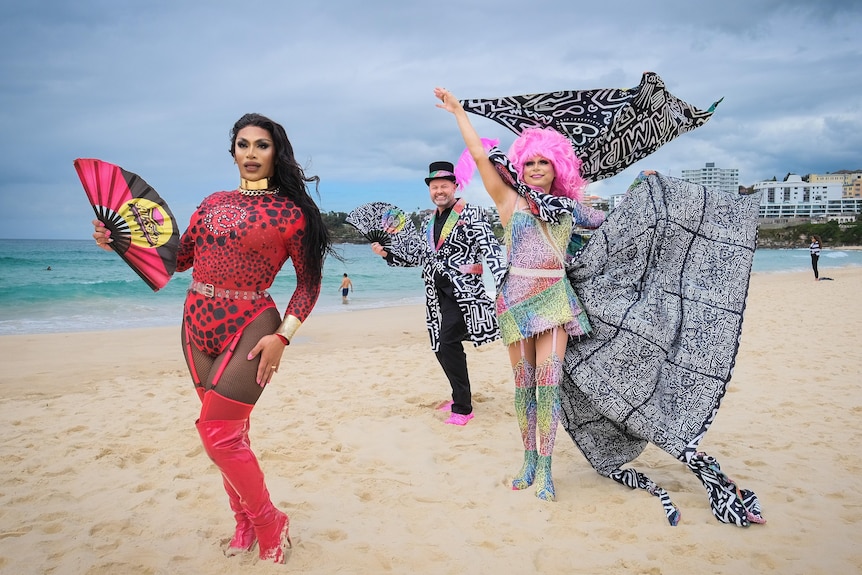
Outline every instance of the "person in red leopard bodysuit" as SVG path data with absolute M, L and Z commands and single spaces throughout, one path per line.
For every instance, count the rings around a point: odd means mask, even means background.
M 307 183 L 320 181 L 316 176 L 308 178 L 295 160 L 292 147 L 282 126 L 264 116 L 248 113 L 238 120 L 231 131 L 231 153 L 239 169 L 241 181 L 238 189 L 213 193 L 200 203 L 180 241 L 176 270 L 194 269 L 184 308 L 182 334 L 183 351 L 202 407 L 196 426 L 206 451 L 220 471 L 236 521 L 235 533 L 224 553 L 229 556 L 251 551 L 257 542 L 260 559 L 283 564 L 289 543 L 289 517 L 272 504 L 261 469 L 249 443 L 249 416 L 263 390 L 278 369 L 285 348 L 319 297 L 324 259 L 332 244 L 317 207 L 308 192 Z M 296 288 L 282 317 L 267 290 L 289 258 L 296 272 Z M 94 238 L 106 250 L 110 233 L 96 220 Z

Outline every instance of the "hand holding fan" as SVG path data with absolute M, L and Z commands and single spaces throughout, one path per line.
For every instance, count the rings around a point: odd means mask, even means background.
M 385 248 L 392 246 L 392 236 L 403 231 L 408 223 L 412 226 L 407 216 L 400 208 L 384 202 L 372 202 L 361 205 L 348 214 L 346 221 L 358 230 L 367 239 L 371 242 L 378 242 Z
M 98 220 L 102 222 L 111 233 L 112 243 L 109 244 L 132 269 L 146 282 L 153 291 L 157 291 L 167 284 L 176 267 L 176 257 L 179 241 L 178 227 L 168 206 L 151 186 L 140 177 L 117 166 L 97 159 L 79 159 L 74 160 L 75 168 Z

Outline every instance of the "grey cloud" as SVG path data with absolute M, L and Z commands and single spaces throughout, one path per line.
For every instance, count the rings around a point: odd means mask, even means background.
M 644 70 L 656 70 L 676 95 L 702 108 L 724 96 L 714 119 L 611 180 L 594 184 L 591 191 L 606 195 L 624 190 L 639 169 L 648 167 L 673 173 L 711 161 L 740 169 L 742 184 L 777 175 L 860 167 L 860 51 L 857 38 L 862 16 L 858 2 L 730 1 L 707 7 L 667 0 L 649 3 L 626 1 L 607 6 L 585 6 L 561 0 L 534 6 L 508 0 L 493 3 L 449 0 L 427 5 L 391 1 L 303 3 L 261 2 L 249 6 L 219 0 L 200 6 L 156 0 L 137 10 L 110 1 L 83 1 L 9 6 L 0 25 L 1 75 L 0 98 L 0 198 L 6 208 L 0 219 L 0 236 L 31 237 L 46 205 L 63 205 L 80 215 L 89 210 L 70 164 L 76 156 L 102 157 L 141 174 L 166 196 L 180 221 L 211 191 L 234 185 L 235 172 L 227 152 L 229 126 L 244 112 L 259 111 L 285 124 L 299 160 L 320 176 L 323 209 L 346 211 L 363 201 L 403 199 L 408 210 L 428 202 L 421 176 L 431 159 L 455 158 L 464 147 L 450 115 L 434 107 L 432 88 L 441 84 L 463 97 L 487 97 L 564 89 L 635 86 Z M 474 117 L 478 131 L 507 147 L 514 136 L 492 122 Z M 56 232 L 53 238 L 85 235 L 89 214 Z M 39 195 L 39 206 L 17 199 Z

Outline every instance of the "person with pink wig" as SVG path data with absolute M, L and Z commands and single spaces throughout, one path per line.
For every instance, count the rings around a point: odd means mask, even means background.
M 524 447 L 523 465 L 513 479 L 512 490 L 522 490 L 536 483 L 536 497 L 550 501 L 556 500 L 551 471 L 551 461 L 556 431 L 560 418 L 559 384 L 562 378 L 562 364 L 568 337 L 583 337 L 592 331 L 587 316 L 566 276 L 567 251 L 576 225 L 593 230 L 604 221 L 604 212 L 579 204 L 586 182 L 579 174 L 580 162 L 568 140 L 553 129 L 527 129 L 515 140 L 506 156 L 495 147 L 487 151 L 458 99 L 445 89 L 437 88 L 434 95 L 441 101 L 437 106 L 453 114 L 485 188 L 498 209 L 508 255 L 508 273 L 497 288 L 496 308 L 501 335 L 507 346 L 514 377 L 516 415 Z

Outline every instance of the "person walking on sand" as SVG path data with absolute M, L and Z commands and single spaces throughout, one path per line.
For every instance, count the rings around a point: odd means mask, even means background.
M 332 252 L 331 240 L 318 209 L 307 189 L 309 182 L 319 183 L 318 176 L 306 177 L 293 152 L 293 148 L 282 125 L 258 114 L 245 114 L 234 124 L 230 136 L 230 153 L 239 169 L 240 186 L 209 195 L 199 204 L 179 242 L 176 271 L 194 270 L 185 301 L 181 334 L 184 357 L 201 404 L 200 415 L 195 424 L 206 453 L 218 468 L 236 522 L 235 531 L 225 550 L 227 557 L 251 551 L 257 543 L 259 560 L 283 563 L 290 544 L 288 515 L 273 505 L 258 461 L 249 444 L 249 417 L 262 393 L 280 367 L 285 349 L 319 298 L 324 257 Z M 268 290 L 289 258 L 296 273 L 296 287 L 282 318 Z M 102 249 L 110 250 L 110 232 L 96 219 L 93 237 Z
M 809 247 L 812 266 L 815 277 L 815 281 L 819 280 L 818 264 L 822 246 L 820 238 L 816 235 L 811 235 L 811 242 Z
M 353 285 L 347 273 L 344 272 L 340 287 L 342 298 L 342 304 L 348 304 L 348 293 L 353 291 Z
M 432 348 L 451 386 L 452 400 L 444 403 L 440 408 L 452 411 L 445 423 L 460 426 L 466 425 L 474 416 L 466 355 L 461 341 L 470 340 L 476 346 L 496 340 L 500 335 L 491 299 L 484 289 L 482 257 L 498 284 L 506 270 L 501 247 L 481 209 L 455 196 L 458 185 L 452 162 L 438 161 L 429 164 L 429 176 L 424 180 L 435 208 L 424 222 L 422 230 L 425 240 L 396 253 L 385 249 L 375 241 L 371 249 L 393 267 L 408 267 L 421 265 L 426 297 L 426 322 Z
M 581 164 L 567 138 L 552 129 L 526 129 L 513 144 L 508 154 L 520 177 L 530 188 L 525 195 L 497 171 L 460 102 L 448 90 L 437 88 L 434 95 L 442 102 L 436 106 L 453 114 L 487 191 L 497 207 L 502 225 L 509 263 L 508 273 L 497 294 L 496 309 L 503 339 L 508 348 L 515 386 L 515 412 L 524 448 L 523 465 L 512 481 L 512 490 L 522 490 L 536 483 L 536 496 L 543 500 L 556 500 L 551 473 L 551 460 L 560 414 L 559 384 L 562 378 L 562 359 L 565 353 L 568 336 L 581 337 L 592 331 L 587 316 L 566 276 L 566 253 L 575 225 L 596 229 L 604 220 L 605 213 L 578 203 L 586 184 L 578 172 Z M 558 213 L 551 216 L 549 207 L 557 207 Z M 541 205 L 546 205 L 546 216 L 542 216 Z

